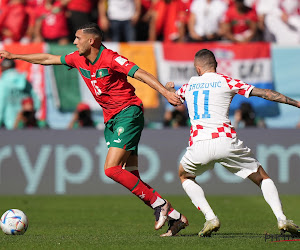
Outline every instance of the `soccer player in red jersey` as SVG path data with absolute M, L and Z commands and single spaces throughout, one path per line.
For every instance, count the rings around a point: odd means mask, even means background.
M 26 61 L 34 64 L 51 65 L 65 65 L 78 70 L 94 97 L 103 110 L 105 126 L 104 134 L 109 149 L 107 155 L 104 168 L 107 176 L 124 186 L 143 201 L 149 206 L 154 209 L 155 221 L 155 230 L 160 229 L 169 219 L 169 228 L 166 234 L 161 236 L 173 236 L 189 224 L 186 217 L 173 209 L 170 203 L 162 198 L 155 190 L 141 180 L 138 171 L 138 156 L 137 154 L 138 144 L 144 124 L 144 119 L 142 102 L 134 93 L 135 89 L 127 80 L 127 75 L 139 80 L 147 84 L 163 95 L 171 104 L 176 105 L 181 104 L 178 95 L 169 91 L 152 75 L 131 62 L 126 58 L 106 48 L 102 43 L 102 32 L 96 24 L 90 23 L 81 27 L 76 31 L 74 43 L 77 46 L 78 50 L 65 56 L 42 53 L 32 54 L 14 54 L 7 51 L 0 51 L 0 58 L 15 59 Z

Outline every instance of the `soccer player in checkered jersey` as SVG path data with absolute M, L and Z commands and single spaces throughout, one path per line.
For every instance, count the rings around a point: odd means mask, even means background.
M 214 54 L 205 48 L 196 53 L 194 60 L 194 65 L 198 75 L 191 78 L 189 82 L 176 91 L 181 98 L 182 102 L 185 100 L 187 104 L 190 120 L 192 125 L 190 133 L 189 146 L 181 160 L 179 167 L 179 175 L 183 188 L 195 206 L 204 214 L 206 221 L 203 228 L 199 233 L 200 237 L 210 236 L 213 231 L 217 231 L 220 227 L 220 221 L 214 213 L 206 199 L 203 190 L 195 180 L 195 177 L 214 167 L 215 162 L 219 163 L 233 173 L 242 178 L 248 178 L 260 187 L 266 201 L 270 206 L 278 221 L 278 227 L 282 232 L 286 231 L 300 236 L 300 228 L 291 221 L 287 219 L 283 212 L 277 189 L 274 183 L 270 178 L 261 165 L 253 156 L 250 149 L 244 145 L 242 141 L 238 139 L 235 129 L 232 125 L 228 117 L 229 109 L 231 101 L 235 94 L 239 94 L 248 98 L 251 96 L 261 97 L 268 100 L 288 104 L 300 108 L 300 102 L 287 97 L 280 93 L 269 89 L 261 89 L 224 75 L 216 73 L 217 63 Z M 165 87 L 175 93 L 174 83 L 170 82 Z
M 156 90 L 164 96 L 171 104 L 176 105 L 181 104 L 179 97 L 174 93 L 167 90 L 154 76 L 140 68 L 135 64 L 119 54 L 108 49 L 102 44 L 102 32 L 96 24 L 90 23 L 81 27 L 76 31 L 74 43 L 79 50 L 64 56 L 43 53 L 31 54 L 14 54 L 7 51 L 0 51 L 1 58 L 14 59 L 26 61 L 30 63 L 46 65 L 65 65 L 78 70 L 95 99 L 102 108 L 104 117 L 105 127 L 104 134 L 109 149 L 106 158 L 104 169 L 107 176 L 124 186 L 143 201 L 154 210 L 155 220 L 155 230 L 160 229 L 168 219 L 172 232 L 170 236 L 174 235 L 189 224 L 186 217 L 182 215 L 173 208 L 169 202 L 165 200 L 152 188 L 140 179 L 138 168 L 138 157 L 137 153 L 138 145 L 144 124 L 144 119 L 142 102 L 134 93 L 135 89 L 127 80 L 127 76 L 140 80 Z

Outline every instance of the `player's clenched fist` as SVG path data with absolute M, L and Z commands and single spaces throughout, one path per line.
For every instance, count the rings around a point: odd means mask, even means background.
M 4 50 L 1 50 L 0 53 L 0 58 L 3 59 L 4 58 L 9 59 L 13 59 L 12 56 L 13 55 L 9 52 Z

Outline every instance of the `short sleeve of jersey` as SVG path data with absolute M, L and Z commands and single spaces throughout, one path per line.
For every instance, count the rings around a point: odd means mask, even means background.
M 185 93 L 188 86 L 188 84 L 184 84 L 183 86 L 182 84 L 182 87 L 178 89 L 175 93 L 180 97 L 182 103 L 184 102 L 185 98 Z
M 61 56 L 61 63 L 64 65 L 69 66 L 74 68 L 76 67 L 74 62 L 75 62 L 74 58 L 75 56 L 75 52 L 73 52 L 64 56 Z
M 247 98 L 249 98 L 251 92 L 254 87 L 253 85 L 250 85 L 240 80 L 236 79 L 231 79 L 228 83 L 229 88 L 235 92 L 236 93 L 240 95 L 242 95 L 246 97 Z
M 115 52 L 111 52 L 111 68 L 116 71 L 122 73 L 123 73 L 131 77 L 133 77 L 135 72 L 140 68 L 135 64 L 136 63 L 131 62 L 126 58 L 122 56 Z

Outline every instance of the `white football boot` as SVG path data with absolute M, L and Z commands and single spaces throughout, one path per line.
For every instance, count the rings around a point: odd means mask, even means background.
M 157 230 L 164 226 L 165 222 L 166 222 L 168 217 L 168 213 L 170 209 L 171 205 L 167 200 L 164 201 L 166 202 L 162 205 L 155 208 L 154 207 L 155 223 L 155 230 Z
M 217 217 L 211 220 L 206 221 L 203 228 L 199 233 L 198 236 L 201 237 L 210 237 L 213 231 L 217 232 L 219 230 L 220 226 L 220 222 L 218 218 Z
M 300 229 L 298 225 L 294 224 L 292 220 L 278 220 L 278 228 L 281 232 L 282 234 L 286 232 L 292 233 L 291 234 L 299 237 L 300 235 Z

